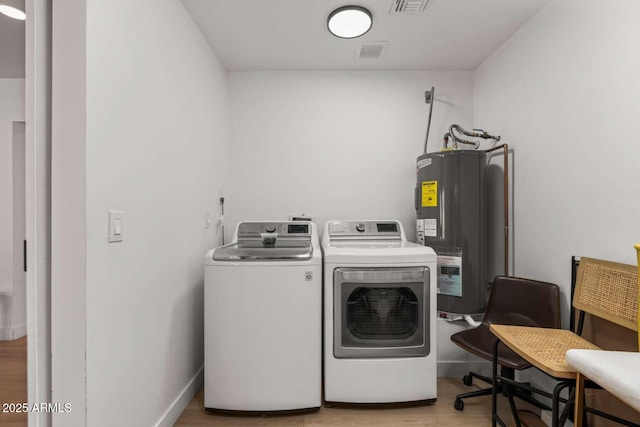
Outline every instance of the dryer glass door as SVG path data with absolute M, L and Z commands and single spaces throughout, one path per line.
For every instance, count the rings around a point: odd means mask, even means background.
M 339 268 L 334 270 L 334 356 L 339 358 L 417 357 L 429 355 L 429 340 L 427 336 L 429 329 L 429 317 L 426 312 L 429 306 L 429 269 L 425 267 L 415 268 Z

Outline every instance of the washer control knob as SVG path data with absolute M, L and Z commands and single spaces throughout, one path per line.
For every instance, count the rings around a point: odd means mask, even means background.
M 266 232 L 271 233 L 275 232 L 276 230 L 276 226 L 274 225 L 267 225 L 265 229 Z
M 355 229 L 356 227 L 356 231 L 360 232 L 364 232 L 365 230 L 365 224 L 361 223 L 357 223 Z

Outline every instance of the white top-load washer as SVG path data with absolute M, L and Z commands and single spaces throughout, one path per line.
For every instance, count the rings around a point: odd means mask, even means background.
M 436 332 L 436 253 L 430 248 L 407 241 L 401 224 L 397 221 L 330 221 L 325 226 L 322 241 L 324 256 L 324 386 L 325 400 L 329 403 L 384 403 L 434 401 L 437 397 Z
M 306 410 L 318 409 L 321 405 L 321 352 L 322 260 L 316 227 L 312 222 L 295 221 L 291 222 L 243 222 L 238 225 L 231 244 L 208 251 L 205 257 L 205 368 L 204 405 L 206 409 L 226 411 L 260 412 Z

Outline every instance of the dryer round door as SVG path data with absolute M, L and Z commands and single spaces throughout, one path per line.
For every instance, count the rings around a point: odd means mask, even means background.
M 427 336 L 429 329 L 429 317 L 427 313 L 429 305 L 429 269 L 425 267 L 408 267 L 406 268 L 338 268 L 334 270 L 334 356 L 338 358 L 423 357 L 429 354 L 429 340 Z

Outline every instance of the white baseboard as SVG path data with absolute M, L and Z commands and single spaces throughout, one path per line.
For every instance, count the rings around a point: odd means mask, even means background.
M 182 390 L 163 414 L 155 425 L 157 427 L 172 427 L 202 386 L 204 381 L 204 364 Z
M 27 332 L 26 323 L 16 327 L 10 328 L 0 328 L 0 341 L 12 341 L 21 338 L 25 336 Z
M 27 327 L 26 323 L 25 323 L 12 328 L 13 329 L 13 339 L 15 340 L 23 337 L 26 336 L 27 332 Z
M 455 378 L 464 376 L 470 371 L 489 377 L 492 375 L 492 366 L 490 362 L 486 361 L 481 361 L 477 362 L 473 361 L 437 361 L 437 377 L 444 377 Z

